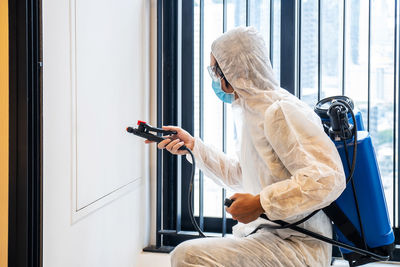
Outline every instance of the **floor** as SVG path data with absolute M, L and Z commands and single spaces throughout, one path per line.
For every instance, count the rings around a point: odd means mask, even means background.
M 142 267 L 148 266 L 157 267 L 170 267 L 170 255 L 168 254 L 162 254 L 142 252 L 141 255 L 140 259 L 137 265 L 135 266 Z M 397 266 L 398 267 L 400 266 L 400 262 L 396 263 L 392 262 L 393 263 L 372 263 L 364 265 L 362 266 L 369 267 L 389 267 L 393 266 L 393 267 Z M 333 267 L 347 267 L 349 266 L 347 262 L 342 260 L 336 260 L 334 263 Z
M 381 267 L 400 266 L 400 263 L 396 263 L 398 262 L 394 263 L 372 263 L 364 265 L 362 266 L 371 267 Z M 347 262 L 342 260 L 336 260 L 333 266 L 336 267 L 347 267 L 349 266 Z

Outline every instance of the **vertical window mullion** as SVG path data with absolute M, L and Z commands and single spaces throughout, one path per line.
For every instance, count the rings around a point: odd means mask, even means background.
M 298 3 L 298 25 L 297 29 L 298 33 L 298 56 L 297 54 L 298 60 L 297 65 L 297 69 L 298 81 L 297 79 L 298 85 L 298 98 L 301 99 L 301 42 L 302 40 L 301 31 L 302 10 L 302 0 L 299 0 Z
M 322 82 L 321 75 L 321 1 L 323 0 L 318 0 L 318 49 L 317 47 L 318 51 L 318 102 L 321 98 L 321 86 Z
M 345 69 L 346 63 L 346 0 L 343 0 L 343 29 L 342 27 L 343 32 L 343 36 L 342 56 L 342 95 L 345 95 L 345 80 L 346 74 L 345 76 L 346 71 L 346 67 Z
M 162 69 L 163 74 L 162 79 L 162 98 L 163 103 L 162 108 L 162 125 L 176 125 L 177 121 L 177 113 L 175 108 L 178 104 L 177 89 L 178 84 L 177 81 L 178 74 L 177 53 L 178 42 L 177 29 L 177 1 L 163 1 L 162 16 L 163 20 L 162 53 L 163 60 Z M 162 204 L 162 221 L 163 229 L 173 230 L 176 226 L 177 206 L 177 158 L 168 152 L 163 150 L 162 155 L 162 195 L 163 199 Z M 167 245 L 172 244 L 172 240 L 164 235 L 162 244 Z
M 222 148 L 224 153 L 226 153 L 226 140 L 227 136 L 226 131 L 227 126 L 226 115 L 226 110 L 227 106 L 223 101 L 222 106 L 223 110 L 222 115 L 223 116 L 222 123 L 223 130 L 222 133 Z M 224 206 L 224 200 L 226 196 L 226 189 L 222 187 L 222 204 L 221 202 L 222 210 L 222 235 L 223 237 L 226 233 L 226 212 Z M 223 0 L 223 32 L 226 32 L 227 26 L 227 0 Z M 248 0 L 246 0 L 246 5 L 248 2 Z M 247 15 L 246 16 L 246 22 L 247 20 Z M 246 13 L 247 14 L 247 10 Z
M 178 110 L 178 125 L 193 135 L 195 132 L 195 126 L 194 122 L 195 114 L 195 83 L 194 79 L 195 75 L 195 56 L 194 58 L 195 49 L 193 40 L 195 39 L 194 33 L 195 25 L 195 9 L 193 1 L 186 1 L 178 0 L 178 19 L 179 23 L 178 30 L 179 34 L 178 35 L 178 71 L 178 92 L 181 92 L 177 96 L 179 101 Z M 189 204 L 187 197 L 189 193 L 189 179 L 183 179 L 183 177 L 191 177 L 192 165 L 183 158 L 185 157 L 178 157 L 181 168 L 177 167 L 182 171 L 177 174 L 177 214 L 176 231 L 178 232 L 188 227 L 189 207 L 190 207 L 194 210 L 192 206 L 194 195 L 193 193 L 191 201 Z M 188 22 L 182 23 L 182 14 L 185 14 L 186 17 L 191 18 Z M 179 117 L 181 121 L 179 125 Z
M 396 152 L 397 142 L 396 137 L 397 131 L 396 126 L 397 128 L 397 118 L 396 113 L 397 99 L 397 74 L 396 76 L 397 70 L 397 35 L 397 16 L 398 12 L 397 7 L 397 0 L 395 0 L 395 4 L 394 27 L 394 86 L 393 97 L 394 101 L 393 106 L 393 212 L 393 226 L 397 225 L 396 224 L 396 204 L 396 189 L 395 191 L 396 185 L 396 161 L 397 157 Z
M 372 4 L 371 1 L 373 0 L 367 0 L 369 1 L 368 16 L 368 94 L 367 113 L 367 129 L 368 133 L 370 129 L 370 97 L 371 77 L 371 8 Z
M 250 24 L 250 0 L 246 0 L 246 26 L 249 26 Z
M 162 228 L 162 151 L 157 149 L 157 184 L 156 188 L 157 194 L 156 198 L 157 205 L 156 232 L 156 247 L 161 247 L 162 245 L 161 235 L 159 232 Z M 157 127 L 162 127 L 162 109 L 163 111 L 162 102 L 162 58 L 162 31 L 158 29 L 157 34 Z M 157 28 L 161 29 L 163 24 L 162 11 L 162 0 L 157 0 Z
M 273 45 L 274 37 L 273 39 L 274 27 L 274 0 L 270 0 L 270 36 L 269 40 L 270 40 L 269 44 L 270 48 L 269 53 L 270 51 L 269 55 L 272 68 L 273 66 Z
M 400 191 L 400 162 L 398 159 L 397 162 L 397 195 L 395 193 L 394 202 L 396 198 L 397 197 L 397 208 L 395 211 L 397 211 L 397 225 L 395 223 L 395 225 L 398 229 L 400 226 L 400 196 L 399 198 Z M 397 108 L 396 119 L 397 127 L 399 127 L 399 123 L 397 123 L 397 122 L 400 118 L 400 85 L 400 58 L 396 59 L 398 60 L 399 67 L 397 70 L 397 95 L 398 100 L 394 99 L 397 101 Z M 397 27 L 397 23 L 400 19 L 396 17 L 396 24 L 395 24 L 397 28 L 396 33 L 399 37 L 400 39 L 400 27 Z M 400 142 L 398 139 L 397 144 L 397 158 L 399 158 L 400 150 Z M 400 42 L 397 42 L 398 49 L 399 52 L 396 57 L 400 57 Z M 396 0 L 396 12 L 399 12 L 398 8 L 399 10 L 398 0 Z M 397 129 L 397 137 L 399 137 L 400 135 L 399 136 L 400 129 Z M 394 135 L 394 138 L 396 138 L 396 135 Z M 396 109 L 396 105 L 394 105 L 395 107 Z M 395 219 L 396 217 L 394 217 L 394 221 Z M 396 160 L 393 161 L 396 162 Z M 395 13 L 398 14 L 400 13 Z
M 396 197 L 398 202 L 398 196 L 396 196 L 396 182 L 398 187 L 400 181 L 396 180 L 396 168 L 398 172 L 398 163 L 396 164 L 398 149 L 398 143 L 397 137 L 398 131 L 397 129 L 398 125 L 397 121 L 399 117 L 397 116 L 398 106 L 397 108 L 398 102 L 398 93 L 399 87 L 398 83 L 399 77 L 397 72 L 398 64 L 399 64 L 398 55 L 398 0 L 395 0 L 395 7 L 394 30 L 394 101 L 393 110 L 394 114 L 393 124 L 393 226 L 396 227 L 396 209 L 398 213 L 399 206 L 396 207 Z M 397 223 L 399 222 L 397 219 Z M 397 176 L 398 178 L 398 173 Z
M 204 81 L 203 83 L 204 77 L 204 0 L 200 0 L 200 56 L 199 72 L 200 74 L 199 80 L 200 88 L 199 99 L 200 103 L 199 114 L 200 119 L 199 122 L 199 130 L 200 138 L 203 139 L 204 135 L 204 111 L 203 113 L 204 107 Z M 204 176 L 202 171 L 199 171 L 199 223 L 200 229 L 204 230 Z
M 281 47 L 280 52 L 280 81 L 281 87 L 285 88 L 289 92 L 295 96 L 296 83 L 295 78 L 296 74 L 295 70 L 296 56 L 296 41 L 295 37 L 296 27 L 296 23 L 295 19 L 296 15 L 296 0 L 286 0 L 281 2 L 281 27 L 280 31 L 281 35 L 280 37 L 281 41 L 280 46 Z
M 191 129 L 188 129 L 189 125 L 185 125 L 186 121 L 183 117 L 182 110 L 182 98 L 184 98 L 182 90 L 182 83 L 184 82 L 182 78 L 182 66 L 193 68 L 193 57 L 184 57 L 185 62 L 183 62 L 182 53 L 182 31 L 184 30 L 182 24 L 182 12 L 183 4 L 181 0 L 176 0 L 177 5 L 176 8 L 177 16 L 176 21 L 176 26 L 177 30 L 176 37 L 177 42 L 176 49 L 176 69 L 177 67 L 176 76 L 177 79 L 176 84 L 176 100 L 178 105 L 176 107 L 177 111 L 176 120 L 176 125 L 179 125 L 191 132 Z M 176 211 L 175 228 L 177 232 L 181 232 L 182 205 L 182 172 L 185 172 L 182 168 L 182 157 L 177 157 L 176 161 L 177 165 L 176 180 Z M 183 77 L 185 79 L 192 79 L 193 73 L 188 74 Z M 190 63 L 186 64 L 189 59 Z M 189 97 L 192 99 L 192 96 Z M 185 67 L 185 71 L 187 70 Z M 186 49 L 187 47 L 183 48 Z

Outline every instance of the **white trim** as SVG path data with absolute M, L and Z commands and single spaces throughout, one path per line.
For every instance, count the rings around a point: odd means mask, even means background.
M 77 77 L 77 59 L 76 46 L 77 42 L 76 31 L 76 0 L 70 0 L 70 48 L 71 46 L 70 56 L 71 64 L 70 68 L 71 72 L 71 117 L 72 157 L 71 161 L 72 179 L 71 198 L 72 202 L 71 209 L 71 224 L 75 223 L 84 217 L 126 194 L 139 186 L 143 178 L 141 177 L 136 178 L 117 188 L 110 191 L 110 192 L 99 197 L 90 203 L 78 208 L 78 190 L 77 186 L 78 182 L 78 176 L 77 169 L 78 163 L 77 146 L 78 148 L 77 137 L 78 130 L 77 123 L 77 102 L 77 92 L 78 88 Z

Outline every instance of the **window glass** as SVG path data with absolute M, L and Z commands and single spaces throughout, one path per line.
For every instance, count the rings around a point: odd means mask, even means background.
M 321 56 L 321 99 L 329 96 L 340 95 L 342 94 L 342 78 L 343 46 L 343 1 L 321 0 Z
M 270 0 L 249 0 L 250 10 L 250 26 L 254 27 L 260 32 L 263 37 L 266 44 L 267 50 L 269 56 L 270 50 Z
M 394 104 L 393 102 L 394 96 L 394 15 L 395 5 L 394 0 L 373 0 L 371 8 L 371 62 L 370 85 L 371 92 L 370 99 L 370 113 L 369 130 L 374 144 L 382 178 L 382 182 L 385 190 L 386 198 L 390 216 L 392 217 L 393 203 L 393 125 Z
M 231 0 L 227 1 L 227 30 L 231 29 L 238 26 L 246 26 L 246 1 L 240 0 Z
M 346 28 L 346 48 L 345 55 L 346 53 L 345 70 L 345 95 L 346 95 L 353 99 L 357 107 L 362 113 L 364 125 L 367 126 L 368 94 L 368 21 L 369 5 L 368 1 L 358 0 L 353 0 L 351 1 L 347 1 Z
M 281 26 L 281 0 L 273 0 L 273 20 L 272 31 L 271 35 L 273 36 L 272 61 L 272 65 L 278 82 L 280 82 L 280 47 L 281 29 L 280 24 Z
M 300 77 L 300 98 L 308 104 L 313 107 L 318 100 L 318 0 L 302 0 L 301 5 L 301 38 L 300 36 L 301 44 L 301 52 L 300 66 L 301 70 Z
M 204 0 L 204 56 L 203 60 L 204 64 L 204 75 L 203 79 L 204 85 L 203 91 L 204 97 L 204 104 L 202 111 L 204 115 L 204 128 L 203 130 L 204 134 L 203 138 L 204 142 L 217 148 L 222 150 L 223 134 L 223 104 L 216 96 L 211 86 L 212 81 L 206 69 L 210 64 L 211 43 L 223 33 L 223 1 L 209 0 Z M 221 205 L 217 205 L 214 203 L 222 203 L 222 199 L 221 188 L 216 185 L 211 179 L 204 175 L 204 216 L 217 217 L 221 217 Z

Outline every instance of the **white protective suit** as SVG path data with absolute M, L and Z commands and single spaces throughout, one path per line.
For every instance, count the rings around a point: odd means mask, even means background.
M 309 106 L 279 86 L 274 76 L 262 36 L 253 28 L 240 27 L 224 33 L 212 45 L 212 52 L 227 80 L 232 86 L 239 97 L 232 105 L 236 125 L 241 133 L 238 159 L 234 159 L 196 139 L 193 151 L 197 165 L 206 175 L 218 183 L 243 193 L 260 194 L 261 204 L 268 218 L 274 220 L 297 221 L 315 210 L 323 208 L 339 197 L 345 187 L 345 177 L 340 157 L 333 143 L 324 131 L 320 119 Z M 172 255 L 172 266 L 329 266 L 331 257 L 331 245 L 304 235 L 289 229 L 275 230 L 263 229 L 247 237 L 246 236 L 259 225 L 271 222 L 260 218 L 248 224 L 239 224 L 234 226 L 234 238 L 206 238 L 187 241 L 176 247 Z M 321 210 L 310 219 L 299 226 L 332 238 L 331 222 Z

